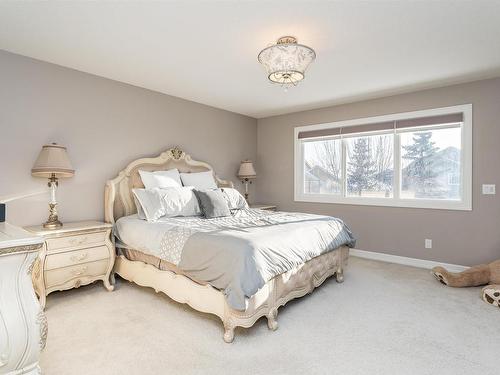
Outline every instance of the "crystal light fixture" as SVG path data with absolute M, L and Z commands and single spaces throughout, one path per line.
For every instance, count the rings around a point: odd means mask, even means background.
M 303 80 L 305 76 L 305 71 L 308 67 L 310 63 L 314 61 L 316 57 L 315 51 L 311 48 L 297 43 L 297 38 L 290 36 L 285 36 L 278 39 L 277 43 L 262 50 L 258 56 L 258 61 L 263 64 L 268 74 L 268 79 L 273 83 L 279 84 L 286 88 L 297 85 L 299 81 Z

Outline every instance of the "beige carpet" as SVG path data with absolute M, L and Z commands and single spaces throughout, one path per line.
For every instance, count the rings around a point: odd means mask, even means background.
M 98 284 L 66 292 L 54 293 L 48 297 L 46 311 L 49 322 L 48 343 L 41 360 L 42 369 L 46 375 L 71 374 L 286 374 L 420 374 L 487 375 L 500 374 L 500 311 L 480 300 L 480 288 L 458 289 L 448 288 L 436 282 L 427 270 L 360 259 L 351 258 L 344 283 L 339 285 L 332 278 L 310 295 L 290 303 L 279 310 L 278 319 L 280 327 L 276 332 L 269 331 L 263 318 L 252 329 L 237 329 L 234 343 L 226 344 L 222 341 L 223 328 L 218 318 L 196 312 L 148 289 L 120 280 L 115 291 L 109 294 Z

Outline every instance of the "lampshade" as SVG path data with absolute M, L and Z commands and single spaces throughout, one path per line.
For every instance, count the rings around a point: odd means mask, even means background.
M 248 160 L 246 160 L 241 162 L 237 177 L 242 178 L 248 178 L 248 179 L 252 178 L 256 178 L 256 172 L 253 165 L 252 161 Z
M 44 145 L 36 161 L 35 162 L 31 171 L 32 175 L 38 177 L 44 177 L 49 178 L 53 173 L 58 177 L 72 177 L 75 171 L 73 169 L 67 153 L 66 147 L 53 143 L 48 145 Z
M 265 68 L 268 74 L 268 78 L 271 82 L 280 84 L 286 87 L 290 86 L 294 86 L 305 77 L 305 72 L 309 65 L 316 59 L 316 53 L 312 48 L 298 43 L 296 38 L 291 36 L 285 36 L 278 39 L 276 44 L 266 48 L 261 51 L 258 56 L 258 60 Z

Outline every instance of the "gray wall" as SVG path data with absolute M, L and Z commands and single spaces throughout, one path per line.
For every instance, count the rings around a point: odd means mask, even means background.
M 194 158 L 209 162 L 221 177 L 237 182 L 235 176 L 240 160 L 247 158 L 255 159 L 256 150 L 256 120 L 251 118 L 65 68 L 1 51 L 0 53 L 0 195 L 33 191 L 46 188 L 46 180 L 31 177 L 30 170 L 43 144 L 55 141 L 66 146 L 76 172 L 73 178 L 60 181 L 59 198 L 60 216 L 63 221 L 103 218 L 103 201 L 105 180 L 112 178 L 132 160 L 146 156 L 154 156 L 177 144 Z M 7 222 L 20 225 L 35 224 L 46 221 L 48 195 L 25 199 L 7 204 Z
M 357 248 L 366 250 L 465 265 L 491 261 L 500 257 L 500 200 L 498 196 L 481 195 L 481 183 L 493 183 L 500 187 L 500 79 L 493 79 L 372 100 L 267 118 L 258 120 L 257 155 L 257 165 L 259 177 L 256 182 L 258 199 L 263 202 L 277 203 L 280 209 L 331 215 L 343 218 L 350 226 L 359 239 Z M 298 126 L 454 105 L 473 103 L 473 212 L 382 207 L 294 202 L 293 195 L 293 151 L 293 128 Z M 433 249 L 424 249 L 424 238 L 433 239 Z
M 54 141 L 66 145 L 76 171 L 75 177 L 61 181 L 59 190 L 60 216 L 63 221 L 103 218 L 103 193 L 105 180 L 113 177 L 130 161 L 140 157 L 155 155 L 172 146 L 179 145 L 195 158 L 210 162 L 221 177 L 237 182 L 235 176 L 240 159 L 257 158 L 256 200 L 278 204 L 281 209 L 328 214 L 344 218 L 359 238 L 358 248 L 367 250 L 466 265 L 490 261 L 500 257 L 500 201 L 498 197 L 480 195 L 480 185 L 485 182 L 500 185 L 500 160 L 500 79 L 488 80 L 257 120 L 247 117 L 20 56 L 0 51 L 0 195 L 46 189 L 46 180 L 31 177 L 30 170 L 42 144 Z M 293 127 L 297 126 L 460 104 L 474 103 L 473 212 L 325 204 L 293 202 Z M 7 209 L 7 220 L 13 224 L 24 225 L 40 223 L 46 219 L 48 194 L 9 203 Z M 433 238 L 433 250 L 424 250 L 424 238 Z

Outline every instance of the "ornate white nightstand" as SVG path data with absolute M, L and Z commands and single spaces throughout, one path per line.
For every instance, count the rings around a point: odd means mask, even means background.
M 33 290 L 31 279 L 31 270 L 35 261 L 37 253 L 43 246 L 43 239 L 32 234 L 18 227 L 5 223 L 0 223 L 0 374 L 41 374 L 38 363 L 40 351 L 44 348 L 47 335 L 47 321 Z
M 266 210 L 271 211 L 275 211 L 277 210 L 277 206 L 276 205 L 268 204 L 249 204 L 250 208 Z
M 91 283 L 97 280 L 102 280 L 107 290 L 112 291 L 114 288 L 110 279 L 115 257 L 115 249 L 110 237 L 112 228 L 111 224 L 94 221 L 65 223 L 63 227 L 56 229 L 46 229 L 41 226 L 32 226 L 25 229 L 44 238 L 45 242 L 33 270 L 33 283 L 36 291 L 40 298 L 40 303 L 44 308 L 47 295 L 54 291 L 74 288 Z

